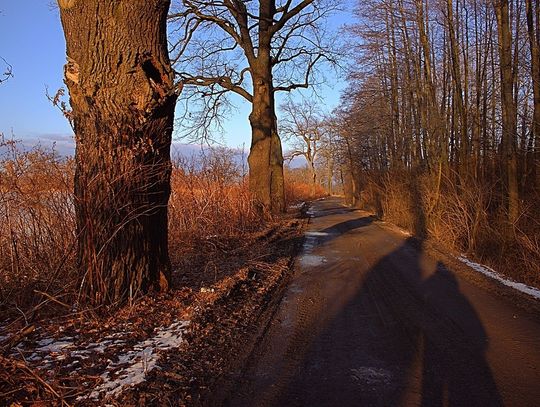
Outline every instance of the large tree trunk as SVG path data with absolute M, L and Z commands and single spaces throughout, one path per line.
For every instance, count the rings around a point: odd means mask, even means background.
M 500 62 L 501 88 L 502 120 L 502 159 L 505 166 L 504 170 L 508 215 L 509 232 L 511 232 L 511 226 L 517 221 L 519 214 L 519 200 L 517 166 L 516 138 L 517 128 L 517 108 L 514 96 L 514 78 L 512 54 L 512 34 L 510 29 L 509 10 L 508 0 L 497 0 L 495 3 L 495 9 L 498 27 L 499 50 Z
M 249 169 L 250 190 L 262 209 L 274 213 L 285 212 L 285 204 L 283 158 L 281 142 L 277 130 L 271 56 L 271 46 L 272 36 L 270 29 L 275 11 L 275 0 L 260 0 L 259 42 L 258 55 L 251 69 L 253 84 L 252 112 L 249 117 L 252 130 L 252 142 L 248 159 Z
M 65 67 L 65 82 L 69 90 L 76 137 L 75 205 L 78 237 L 78 263 L 83 293 L 92 304 L 109 304 L 126 300 L 151 289 L 162 290 L 167 288 L 170 271 L 167 234 L 167 206 L 170 193 L 170 147 L 176 97 L 173 87 L 173 76 L 167 50 L 166 21 L 170 0 L 59 0 L 61 18 L 67 45 L 67 63 Z
M 249 178 L 250 190 L 262 209 L 275 213 L 283 212 L 285 208 L 283 161 L 281 142 L 277 132 L 277 119 L 275 113 L 271 74 L 265 75 L 254 75 L 254 84 L 253 107 L 249 118 L 252 130 L 252 143 L 248 159 L 249 167 Z

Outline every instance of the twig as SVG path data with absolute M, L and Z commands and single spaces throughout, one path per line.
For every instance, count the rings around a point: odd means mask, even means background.
M 29 374 L 36 380 L 43 385 L 46 390 L 57 398 L 61 401 L 62 406 L 71 407 L 71 405 L 65 401 L 59 393 L 55 391 L 53 387 L 43 379 L 23 362 L 9 358 L 6 358 L 0 355 L 0 362 L 5 366 L 9 364 L 21 370 L 25 371 Z
M 4 346 L 2 350 L 4 354 L 5 353 L 15 346 L 20 342 L 27 336 L 31 334 L 35 329 L 35 325 L 27 325 L 21 330 L 6 341 Z
M 45 292 L 37 290 L 34 290 L 35 293 L 40 294 L 50 300 L 60 305 L 69 309 L 73 308 L 71 306 L 67 304 L 62 302 L 56 298 Z

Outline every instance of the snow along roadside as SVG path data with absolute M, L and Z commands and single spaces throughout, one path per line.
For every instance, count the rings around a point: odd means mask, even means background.
M 540 300 L 540 290 L 522 283 L 515 282 L 511 280 L 505 278 L 495 271 L 487 266 L 483 265 L 473 262 L 465 257 L 464 255 L 461 255 L 456 258 L 471 268 L 487 276 L 500 282 L 505 285 L 515 289 L 523 293 L 533 297 Z

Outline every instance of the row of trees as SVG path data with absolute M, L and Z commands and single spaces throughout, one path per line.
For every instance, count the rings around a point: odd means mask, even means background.
M 501 206 L 507 215 L 507 229 L 510 234 L 520 214 L 522 199 L 540 187 L 540 8 L 538 0 L 370 0 L 361 2 L 356 10 L 360 22 L 351 29 L 351 37 L 357 45 L 357 68 L 351 73 L 349 90 L 343 99 L 344 105 L 337 113 L 341 121 L 340 133 L 353 150 L 349 165 L 356 181 L 362 180 L 359 173 L 365 170 L 420 170 L 438 176 L 450 177 L 457 185 L 465 185 L 471 180 L 495 183 L 500 193 Z
M 79 272 L 81 277 L 81 290 L 92 304 L 110 304 L 152 289 L 163 290 L 167 288 L 171 267 L 168 254 L 167 229 L 167 205 L 170 193 L 170 147 L 176 101 L 179 96 L 187 103 L 196 130 L 204 134 L 209 128 L 209 120 L 218 117 L 229 93 L 236 93 L 251 103 L 252 140 L 248 162 L 251 193 L 263 210 L 278 213 L 285 210 L 282 148 L 276 118 L 275 93 L 308 87 L 321 62 L 333 62 L 329 38 L 324 31 L 324 21 L 336 7 L 336 3 L 319 0 L 261 0 L 250 2 L 239 0 L 210 1 L 182 0 L 171 5 L 170 0 L 57 0 L 68 49 L 64 80 L 70 92 L 71 118 L 76 136 L 75 206 L 77 222 Z

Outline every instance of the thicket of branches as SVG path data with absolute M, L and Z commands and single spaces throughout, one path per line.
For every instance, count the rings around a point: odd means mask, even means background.
M 348 188 L 351 200 L 370 204 L 383 215 L 423 235 L 435 236 L 457 249 L 474 253 L 484 261 L 508 265 L 507 269 L 530 283 L 540 283 L 540 205 L 540 78 L 538 48 L 540 43 L 539 2 L 534 0 L 519 1 L 497 0 L 371 0 L 359 2 L 357 12 L 358 22 L 350 32 L 357 56 L 343 103 L 337 114 L 342 156 L 351 176 Z

